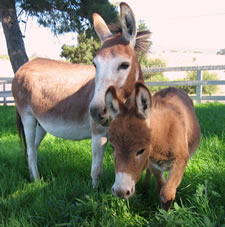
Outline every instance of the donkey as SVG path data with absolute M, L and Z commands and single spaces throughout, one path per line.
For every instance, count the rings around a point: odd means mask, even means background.
M 196 150 L 200 142 L 200 127 L 194 110 L 193 103 L 186 93 L 179 89 L 173 88 L 167 88 L 158 92 L 152 97 L 147 87 L 141 81 L 137 81 L 135 86 L 135 90 L 132 102 L 127 106 L 118 98 L 116 88 L 111 86 L 106 93 L 105 97 L 107 109 L 113 119 L 109 127 L 108 138 L 114 150 L 115 178 L 115 182 L 112 188 L 113 194 L 124 199 L 131 197 L 135 191 L 135 184 L 139 179 L 143 170 L 147 169 L 147 173 L 153 173 L 155 177 L 160 196 L 161 207 L 168 211 L 172 202 L 175 198 L 176 190 L 182 179 L 185 167 L 190 157 Z M 164 179 L 164 171 L 169 171 L 168 180 Z
M 104 44 L 94 59 L 95 66 L 79 65 L 46 59 L 35 59 L 21 66 L 16 73 L 12 83 L 12 92 L 15 100 L 18 132 L 25 145 L 25 149 L 28 159 L 28 163 L 31 179 L 38 180 L 39 176 L 37 165 L 37 154 L 39 145 L 45 136 L 47 132 L 57 137 L 73 140 L 80 140 L 92 138 L 92 161 L 91 174 L 93 187 L 97 187 L 102 170 L 102 165 L 104 152 L 107 141 L 107 135 L 108 129 L 107 124 L 109 115 L 106 110 L 104 95 L 109 86 L 113 85 L 118 88 L 121 100 L 126 100 L 134 89 L 135 81 L 143 79 L 141 71 L 137 59 L 136 51 L 140 48 L 144 50 L 148 43 L 149 31 L 137 33 L 135 20 L 133 12 L 127 4 L 121 2 L 120 7 L 120 17 L 121 29 L 120 33 L 112 34 L 103 19 L 97 13 L 93 14 L 94 29 Z

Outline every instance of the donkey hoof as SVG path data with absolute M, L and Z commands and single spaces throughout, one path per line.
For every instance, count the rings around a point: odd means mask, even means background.
M 92 185 L 93 189 L 97 189 L 99 185 L 99 180 L 92 180 Z
M 161 201 L 161 208 L 167 211 L 169 211 L 172 203 L 173 201 L 174 200 L 170 200 L 166 202 L 165 203 Z

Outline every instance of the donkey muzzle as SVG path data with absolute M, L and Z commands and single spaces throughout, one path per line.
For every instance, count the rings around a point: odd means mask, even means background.
M 119 197 L 123 199 L 127 199 L 131 197 L 134 194 L 135 190 L 135 183 L 130 175 L 126 173 L 117 173 L 116 176 L 115 182 L 113 186 L 112 187 L 112 192 L 114 195 Z
M 107 112 L 106 107 L 90 106 L 90 114 L 93 119 L 98 123 L 102 124 L 102 125 L 106 124 L 106 123 L 108 119 L 108 115 L 106 114 Z

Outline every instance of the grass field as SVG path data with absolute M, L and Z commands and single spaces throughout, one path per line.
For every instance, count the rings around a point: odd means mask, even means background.
M 17 135 L 15 123 L 15 107 L 0 107 L 0 226 L 74 226 L 165 226 L 225 226 L 225 105 L 217 103 L 196 105 L 196 111 L 200 122 L 202 133 L 201 143 L 197 152 L 189 162 L 184 175 L 182 182 L 177 191 L 176 199 L 171 210 L 167 213 L 159 208 L 159 196 L 155 189 L 154 177 L 152 179 L 151 186 L 147 192 L 143 192 L 144 185 L 143 178 L 138 182 L 135 196 L 128 201 L 121 200 L 111 195 L 111 187 L 114 181 L 114 172 L 112 151 L 109 145 L 105 154 L 103 176 L 98 190 L 92 190 L 90 173 L 91 165 L 91 140 L 78 142 L 66 141 L 47 135 L 40 147 L 38 159 L 38 164 L 41 180 L 37 183 L 29 182 L 28 171 L 23 152 Z

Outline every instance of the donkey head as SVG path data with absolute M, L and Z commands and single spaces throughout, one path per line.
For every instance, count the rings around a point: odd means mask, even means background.
M 148 167 L 149 153 L 149 149 L 151 140 L 150 123 L 151 95 L 146 86 L 139 80 L 135 85 L 135 97 L 128 107 L 119 99 L 115 88 L 111 86 L 107 91 L 105 96 L 106 106 L 108 111 L 113 119 L 109 127 L 109 140 L 114 150 L 115 178 L 115 182 L 112 188 L 113 194 L 122 198 L 128 198 L 133 195 L 135 189 L 135 185 L 141 175 L 142 171 Z
M 90 105 L 90 112 L 93 119 L 100 124 L 105 125 L 108 119 L 109 115 L 106 108 L 105 101 L 105 93 L 110 86 L 114 86 L 120 99 L 124 102 L 131 94 L 134 88 L 134 85 L 137 80 L 143 80 L 142 73 L 137 58 L 135 50 L 140 47 L 141 43 L 146 46 L 147 40 L 149 37 L 150 32 L 149 31 L 137 33 L 135 18 L 133 13 L 129 6 L 125 3 L 120 3 L 120 14 L 121 32 L 114 35 L 112 34 L 104 21 L 96 12 L 93 16 L 94 26 L 96 32 L 103 43 L 103 45 L 96 55 L 93 61 L 96 68 L 95 91 L 93 98 Z

